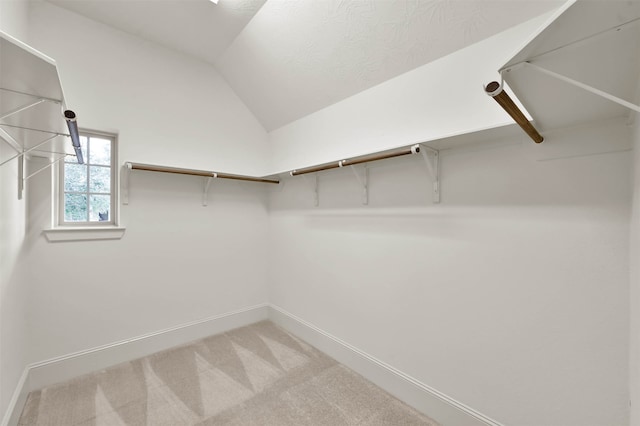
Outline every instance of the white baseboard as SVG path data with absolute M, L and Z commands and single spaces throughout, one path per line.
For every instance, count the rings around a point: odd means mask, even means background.
M 268 304 L 265 303 L 195 321 L 133 338 L 36 363 L 29 366 L 29 386 L 31 390 L 37 389 L 111 366 L 123 362 L 146 356 L 159 351 L 184 344 L 199 339 L 263 320 L 268 318 Z
M 29 392 L 55 383 L 64 381 L 118 364 L 149 355 L 153 353 L 191 342 L 203 338 L 257 322 L 268 319 L 268 303 L 257 305 L 195 321 L 125 340 L 58 357 L 29 365 L 20 380 L 4 418 L 1 426 L 16 426 Z
M 435 389 L 404 373 L 376 358 L 275 305 L 271 304 L 269 311 L 269 319 L 278 325 L 324 352 L 346 366 L 360 374 L 388 392 L 442 424 L 448 426 L 468 426 L 481 425 L 502 426 L 502 424 Z
M 29 369 L 28 367 L 24 369 L 18 382 L 1 423 L 1 426 L 17 425 L 29 392 L 27 384 L 28 380 Z

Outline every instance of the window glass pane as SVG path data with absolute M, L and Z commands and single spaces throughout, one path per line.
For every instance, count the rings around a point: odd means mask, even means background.
M 64 220 L 70 222 L 87 221 L 87 196 L 84 194 L 65 194 L 65 209 Z
M 65 167 L 64 174 L 65 181 L 64 184 L 64 192 L 70 191 L 85 192 L 87 191 L 87 168 L 85 165 L 75 164 L 70 164 L 68 163 L 63 166 Z
M 111 171 L 109 167 L 89 166 L 90 170 L 90 177 L 89 192 L 110 193 L 111 187 L 110 185 Z
M 87 137 L 85 136 L 80 136 L 80 140 L 81 148 L 82 153 L 84 162 L 86 163 L 87 159 Z M 68 156 L 64 159 L 65 163 L 73 163 L 77 164 L 77 159 L 74 154 L 74 156 Z M 75 152 L 72 147 L 68 152 L 72 153 Z M 69 140 L 68 144 L 71 144 L 70 139 Z
M 90 147 L 90 153 L 89 164 L 110 165 L 111 161 L 111 141 L 107 139 L 91 138 Z
M 98 221 L 110 221 L 110 195 L 90 195 L 90 218 L 89 220 L 93 222 Z
M 64 178 L 60 199 L 62 212 L 60 220 L 61 224 L 68 223 L 80 224 L 90 222 L 96 224 L 102 222 L 106 224 L 112 223 L 113 210 L 117 210 L 117 205 L 111 206 L 112 191 L 117 189 L 112 187 L 113 173 L 112 155 L 114 147 L 114 141 L 110 136 L 95 137 L 90 134 L 80 135 L 80 144 L 85 164 L 78 164 L 76 157 L 66 157 L 63 163 L 61 174 Z

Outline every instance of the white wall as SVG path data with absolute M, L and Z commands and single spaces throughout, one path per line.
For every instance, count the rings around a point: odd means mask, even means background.
M 28 0 L 0 0 L 0 30 L 7 33 L 16 38 L 24 42 L 28 42 L 29 25 L 28 24 Z
M 372 164 L 370 206 L 361 207 L 357 183 L 347 169 L 321 175 L 321 208 L 313 208 L 310 186 L 298 177 L 270 194 L 262 188 L 239 182 L 214 182 L 208 208 L 201 207 L 201 179 L 134 171 L 129 206 L 122 206 L 122 223 L 128 228 L 123 240 L 48 244 L 40 231 L 49 224 L 51 176 L 42 174 L 30 183 L 27 239 L 20 255 L 30 268 L 27 278 L 9 281 L 2 275 L 2 334 L 24 343 L 18 319 L 24 314 L 25 290 L 6 283 L 28 282 L 29 347 L 12 348 L 11 360 L 2 362 L 2 390 L 12 390 L 25 360 L 39 361 L 267 301 L 268 291 L 271 302 L 505 424 L 626 424 L 628 419 L 628 265 L 631 159 L 627 152 L 537 162 L 538 153 L 524 137 L 505 147 L 450 151 L 443 154 L 442 205 L 430 204 L 430 181 L 419 157 L 404 158 Z M 32 4 L 29 43 L 57 60 L 69 103 L 83 127 L 119 132 L 120 162 L 128 160 L 259 175 L 498 124 L 510 122 L 482 91 L 481 85 L 496 77 L 495 69 L 537 21 L 476 46 L 462 56 L 448 57 L 427 70 L 421 68 L 271 133 L 271 164 L 266 133 L 211 66 L 113 30 L 44 2 Z M 2 255 L 13 266 L 24 234 L 24 206 L 3 195 L 15 188 L 12 172 L 2 170 L 2 241 L 12 241 Z M 617 125 L 546 134 L 548 143 L 596 143 L 629 138 L 624 128 Z M 474 68 L 464 58 L 488 55 L 487 70 Z M 427 109 L 426 96 L 442 98 L 441 112 Z M 470 99 L 462 112 L 459 100 Z
M 283 192 L 271 196 L 271 229 L 270 296 L 271 302 L 470 406 L 506 424 L 626 424 L 628 420 L 628 267 L 631 157 L 625 153 L 592 155 L 628 145 L 631 136 L 622 124 L 610 122 L 598 127 L 545 133 L 547 144 L 536 147 L 522 136 L 523 144 L 499 149 L 449 151 L 442 156 L 442 205 L 430 205 L 430 181 L 420 158 L 391 160 L 371 167 L 371 206 L 360 207 L 360 188 L 348 169 L 321 175 L 320 208 L 314 210 L 311 186 L 300 178 L 286 182 Z M 482 90 L 482 85 L 497 77 L 495 71 L 547 17 L 543 16 L 386 82 L 270 133 L 273 168 L 282 171 L 513 122 Z
M 628 248 L 631 158 L 628 152 L 539 161 L 540 153 L 560 145 L 579 154 L 581 144 L 628 142 L 628 129 L 622 125 L 609 123 L 601 127 L 547 133 L 546 146 L 535 146 L 524 136 L 501 147 L 444 151 L 442 155 L 442 204 L 431 205 L 430 181 L 420 157 L 406 157 L 370 165 L 370 206 L 360 205 L 360 188 L 349 170 L 337 170 L 320 174 L 320 208 L 313 208 L 312 189 L 300 178 L 292 178 L 271 200 L 270 301 L 275 304 L 448 395 L 507 425 L 622 425 L 628 422 Z
M 216 181 L 211 185 L 209 207 L 201 206 L 202 180 L 192 177 L 134 172 L 131 184 L 130 205 L 123 210 L 127 230 L 122 240 L 86 242 L 48 243 L 40 232 L 50 204 L 34 200 L 29 246 L 29 260 L 32 267 L 30 295 L 31 361 L 41 361 L 52 357 L 86 349 L 266 302 L 266 265 L 267 223 L 266 195 L 261 189 L 242 182 Z M 38 194 L 34 187 L 46 188 L 48 176 L 44 175 L 31 184 L 31 197 L 46 200 L 46 194 Z
M 640 425 L 640 116 L 636 115 L 634 124 L 633 143 L 633 200 L 631 216 L 630 249 L 630 366 L 629 382 L 631 407 L 630 420 L 631 425 Z
M 57 61 L 68 106 L 77 112 L 79 125 L 85 128 L 120 132 L 120 160 L 220 171 L 231 171 L 242 174 L 261 174 L 268 148 L 266 132 L 212 65 L 116 30 L 46 2 L 33 2 L 30 9 L 31 41 L 33 46 Z
M 48 243 L 40 232 L 50 221 L 50 176 L 43 174 L 31 182 L 28 255 L 30 267 L 30 322 L 31 334 L 30 361 L 37 361 L 125 339 L 215 315 L 266 302 L 266 251 L 268 222 L 265 191 L 257 185 L 239 182 L 214 182 L 211 187 L 209 208 L 201 205 L 203 180 L 199 178 L 133 171 L 129 205 L 121 207 L 121 223 L 128 228 L 123 240 L 63 243 Z M 210 65 L 114 30 L 46 3 L 34 3 L 31 10 L 32 45 L 57 60 L 70 107 L 76 109 L 81 127 L 119 132 L 119 161 L 136 161 L 251 174 L 257 172 L 267 146 L 264 130 Z
M 513 123 L 512 119 L 484 93 L 483 86 L 493 80 L 500 80 L 496 68 L 508 60 L 527 38 L 549 18 L 551 14 L 545 14 L 385 82 L 280 128 L 270 132 L 272 170 L 284 171 L 379 151 L 495 127 Z
M 0 167 L 0 239 L 0 418 L 4 415 L 27 361 L 27 323 L 26 312 L 27 300 L 26 281 L 22 275 L 21 254 L 25 231 L 25 201 L 17 200 L 17 162 L 13 161 Z M 28 39 L 27 16 L 27 1 L 0 1 L 0 30 L 22 40 Z M 15 152 L 4 143 L 0 141 L 0 158 L 5 159 Z
M 27 339 L 26 318 L 27 293 L 21 265 L 22 246 L 25 234 L 25 200 L 17 200 L 17 165 L 15 160 L 0 167 L 0 229 L 0 414 L 0 418 L 4 414 L 21 375 L 26 364 Z M 0 142 L 0 158 L 6 158 L 14 153 L 4 142 Z

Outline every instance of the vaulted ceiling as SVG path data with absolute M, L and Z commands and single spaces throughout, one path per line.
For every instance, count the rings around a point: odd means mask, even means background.
M 445 55 L 560 6 L 563 0 L 219 0 L 218 5 L 206 0 L 48 0 L 55 4 L 121 30 L 185 53 L 214 65 L 267 130 L 272 130 Z

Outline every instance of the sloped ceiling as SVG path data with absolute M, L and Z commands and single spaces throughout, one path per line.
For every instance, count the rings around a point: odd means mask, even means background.
M 220 0 L 216 6 L 208 0 L 48 0 L 58 5 L 114 27 L 189 54 L 214 65 L 267 130 L 272 130 L 415 68 L 560 6 L 564 0 Z
M 217 5 L 208 0 L 48 0 L 49 2 L 115 28 L 188 54 L 213 64 L 218 57 L 231 43 L 267 0 L 220 0 Z

